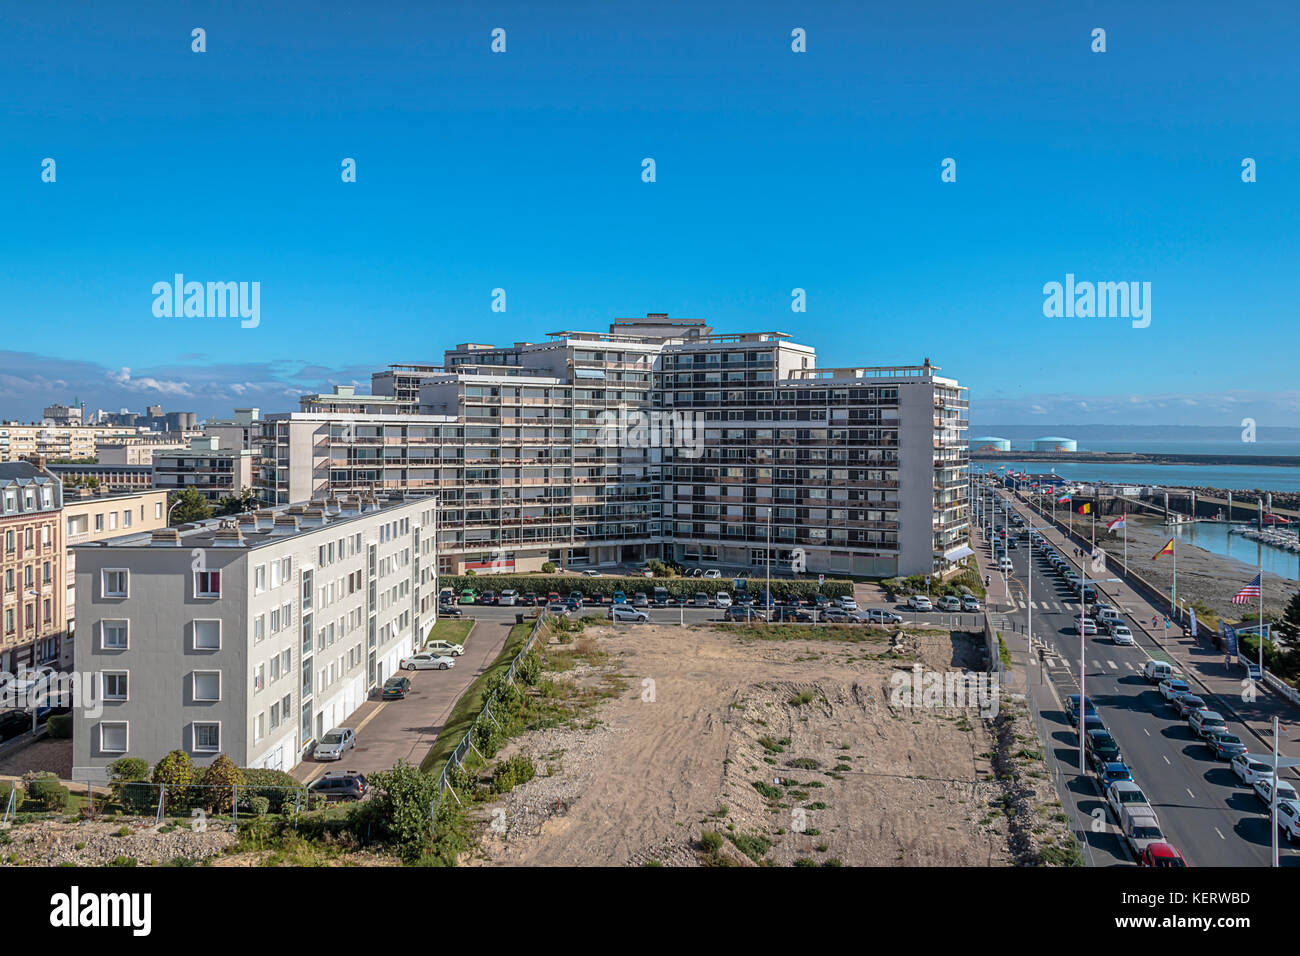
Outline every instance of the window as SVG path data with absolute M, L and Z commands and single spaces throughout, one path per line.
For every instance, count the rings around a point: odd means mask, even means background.
M 104 531 L 104 514 L 95 514 L 95 533 L 101 533 Z
M 193 636 L 193 645 L 195 650 L 221 650 L 221 621 L 217 619 L 197 619 L 192 622 Z
M 253 680 L 253 685 L 254 693 L 258 693 L 265 688 L 266 680 L 266 668 L 264 663 L 257 665 L 254 671 Z
M 214 753 L 220 751 L 220 722 L 195 722 L 193 726 L 194 744 L 193 748 L 196 753 Z
M 267 570 L 265 565 L 259 565 L 254 570 L 254 593 L 259 594 L 266 590 L 267 586 Z
M 255 719 L 254 737 L 255 741 L 259 741 L 265 737 L 265 714 L 259 713 Z
M 99 725 L 100 737 L 100 752 L 105 753 L 126 753 L 129 745 L 129 723 L 125 721 L 119 722 L 103 722 Z
M 117 512 L 108 512 L 109 524 L 109 530 L 112 531 L 117 529 Z
M 262 642 L 266 636 L 266 618 L 264 614 L 257 616 L 254 620 L 254 631 L 253 638 L 255 644 Z
M 163 513 L 162 509 L 163 507 L 161 502 L 155 502 L 154 511 L 154 515 L 155 519 L 160 519 L 163 517 Z
M 194 701 L 219 701 L 221 697 L 221 671 L 194 671 L 193 676 L 192 692 Z
M 220 571 L 196 571 L 195 576 L 195 597 L 220 597 Z
M 124 671 L 113 671 L 101 673 L 102 699 L 106 701 L 124 701 L 128 699 L 128 673 Z
M 133 516 L 131 511 L 129 509 L 123 511 L 123 526 L 127 528 L 132 527 L 132 520 Z
M 129 596 L 129 572 L 125 569 L 102 569 L 101 574 L 101 596 L 107 598 L 125 598 Z
M 127 649 L 129 645 L 128 630 L 128 622 L 124 620 L 101 620 L 101 649 L 108 650 Z

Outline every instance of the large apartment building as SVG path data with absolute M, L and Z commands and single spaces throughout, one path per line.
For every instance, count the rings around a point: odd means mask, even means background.
M 29 457 L 39 457 L 49 460 L 73 461 L 78 460 L 96 460 L 96 444 L 137 437 L 138 429 L 113 426 L 70 424 L 25 424 L 13 421 L 0 423 L 0 462 L 16 462 Z
M 327 499 L 76 546 L 77 637 L 74 670 L 95 675 L 104 708 L 76 710 L 73 759 L 76 767 L 101 767 L 127 754 L 153 762 L 171 750 L 182 749 L 201 765 L 223 752 L 241 766 L 290 769 L 325 731 L 344 722 L 420 643 L 423 622 L 432 620 L 431 596 L 436 595 L 436 518 L 433 499 L 400 497 Z
M 237 496 L 245 489 L 252 487 L 253 451 L 237 448 L 223 447 L 221 436 L 204 436 L 191 439 L 187 448 L 154 452 L 152 464 L 153 486 L 170 491 L 179 491 L 192 488 L 208 501 L 215 503 L 226 497 Z
M 933 365 L 818 368 L 815 350 L 779 332 L 716 334 L 705 323 L 652 316 L 614 321 L 608 333 L 564 331 L 504 348 L 470 342 L 446 351 L 442 365 L 395 365 L 373 375 L 371 397 L 344 386 L 328 396 L 304 396 L 300 411 L 264 418 L 255 488 L 266 503 L 286 503 L 324 494 L 392 490 L 439 495 L 441 568 L 445 573 L 477 568 L 535 570 L 548 560 L 570 567 L 663 558 L 744 568 L 765 567 L 770 551 L 774 568 L 876 576 L 940 571 L 967 552 L 967 390 Z
M 40 466 L 26 462 L 0 463 L 0 578 L 3 582 L 2 602 L 3 632 L 0 636 L 0 669 L 13 673 L 37 665 L 59 663 L 66 638 L 64 561 L 66 553 L 62 521 L 63 498 L 60 480 Z

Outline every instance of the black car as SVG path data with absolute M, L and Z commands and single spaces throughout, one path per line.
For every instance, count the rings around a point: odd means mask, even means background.
M 765 617 L 762 611 L 754 609 L 748 605 L 730 607 L 725 610 L 723 616 L 724 621 L 734 622 L 763 621 Z
M 805 623 L 813 623 L 813 612 L 794 607 L 787 607 L 775 607 L 775 620 L 782 622 Z
M 331 771 L 312 783 L 308 788 L 309 794 L 322 794 L 328 801 L 345 800 L 360 800 L 365 796 L 369 788 L 365 775 L 354 771 Z
M 1118 744 L 1110 733 L 1104 730 L 1090 730 L 1086 736 L 1086 747 L 1088 755 L 1095 769 L 1099 770 L 1109 763 L 1122 762 L 1123 758 Z
M 481 605 L 491 606 L 498 605 L 499 597 L 496 591 L 485 591 L 480 595 L 478 603 Z
M 580 609 L 583 605 L 585 597 L 582 591 L 574 590 L 569 594 L 568 602 L 571 606 L 576 604 L 576 607 Z
M 538 595 L 534 592 L 526 592 L 520 599 L 522 606 L 533 607 L 538 606 Z
M 404 699 L 410 691 L 412 683 L 408 677 L 402 676 L 394 676 L 385 680 L 380 697 L 385 700 Z
M 445 617 L 463 617 L 463 612 L 461 608 L 452 604 L 440 604 L 438 610 L 438 615 Z
M 14 738 L 32 729 L 32 719 L 30 714 L 21 710 L 9 710 L 0 715 L 0 741 L 6 741 Z

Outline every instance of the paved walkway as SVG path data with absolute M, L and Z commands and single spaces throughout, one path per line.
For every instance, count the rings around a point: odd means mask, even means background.
M 1213 647 L 1208 638 L 1183 637 L 1181 627 L 1176 625 L 1165 631 L 1162 614 L 1128 583 L 1103 583 L 1095 585 L 1101 597 L 1131 616 L 1139 629 L 1189 680 L 1217 698 L 1215 707 L 1228 711 L 1257 736 L 1258 743 L 1250 748 L 1252 752 L 1272 752 L 1272 717 L 1280 718 L 1282 726 L 1292 730 L 1292 734 L 1280 736 L 1279 753 L 1289 756 L 1300 756 L 1300 709 L 1262 682 L 1256 682 L 1251 695 L 1245 680 L 1245 673 L 1240 664 L 1225 665 L 1223 655 Z M 1022 499 L 1017 498 L 1016 504 L 1024 517 L 1035 516 L 1034 525 L 1065 559 L 1080 569 L 1084 559 L 1074 557 L 1074 547 L 1088 548 L 1088 539 L 1077 534 L 1074 539 L 1039 515 Z

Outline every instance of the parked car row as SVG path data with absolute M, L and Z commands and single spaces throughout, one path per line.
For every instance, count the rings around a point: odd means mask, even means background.
M 965 594 L 960 597 L 953 595 L 945 595 L 933 601 L 926 595 L 910 595 L 907 601 L 907 608 L 916 611 L 931 611 L 935 610 L 952 613 L 957 612 L 977 612 L 981 610 L 982 606 L 978 598 L 970 594 Z

